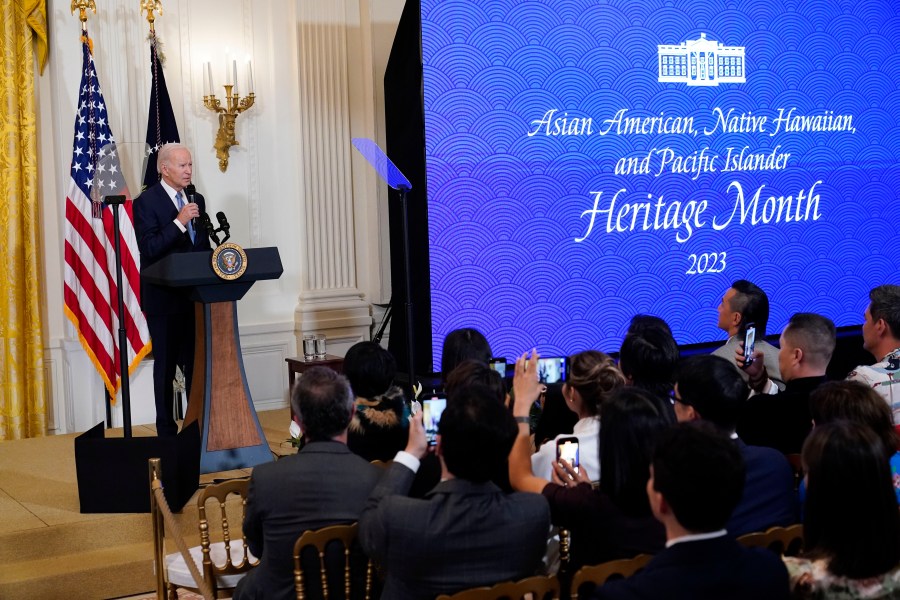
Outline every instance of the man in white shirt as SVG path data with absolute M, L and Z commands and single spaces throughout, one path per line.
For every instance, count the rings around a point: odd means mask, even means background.
M 895 425 L 900 425 L 900 285 L 880 285 L 869 292 L 870 303 L 866 309 L 862 331 L 864 348 L 874 356 L 878 362 L 870 366 L 859 366 L 848 375 L 847 379 L 859 381 L 871 387 L 883 397 L 892 410 Z

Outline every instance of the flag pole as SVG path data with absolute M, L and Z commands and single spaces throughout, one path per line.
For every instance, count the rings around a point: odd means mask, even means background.
M 141 0 L 141 7 L 140 5 L 141 12 L 147 11 L 146 18 L 149 24 L 151 37 L 155 37 L 155 12 L 158 12 L 161 17 L 163 13 L 161 0 Z

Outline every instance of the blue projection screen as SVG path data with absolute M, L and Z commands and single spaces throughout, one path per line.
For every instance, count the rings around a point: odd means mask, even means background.
M 813 311 L 829 316 L 839 327 L 861 323 L 870 287 L 900 279 L 900 215 L 897 192 L 900 145 L 900 8 L 893 1 L 775 1 L 421 0 L 434 365 L 439 368 L 442 338 L 453 329 L 470 325 L 484 332 L 497 356 L 513 357 L 535 346 L 545 355 L 563 355 L 589 348 L 617 350 L 632 315 L 640 312 L 664 316 L 682 345 L 725 339 L 717 325 L 716 306 L 733 280 L 749 279 L 767 291 L 771 302 L 770 332 L 780 331 L 794 311 Z

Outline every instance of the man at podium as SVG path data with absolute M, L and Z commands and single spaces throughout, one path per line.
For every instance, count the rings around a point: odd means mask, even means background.
M 174 402 L 173 382 L 177 365 L 181 365 L 186 384 L 190 387 L 193 362 L 195 329 L 193 303 L 182 290 L 155 285 L 144 280 L 143 272 L 149 266 L 172 253 L 212 250 L 209 239 L 199 223 L 199 217 L 205 210 L 205 201 L 202 195 L 193 193 L 193 187 L 188 188 L 192 177 L 192 158 L 188 148 L 177 143 L 163 145 L 158 152 L 157 169 L 161 176 L 159 183 L 145 190 L 135 201 L 133 207 L 135 228 L 141 259 L 141 303 L 147 319 L 154 357 L 154 386 L 157 436 L 171 436 L 177 434 L 177 425 L 173 416 Z

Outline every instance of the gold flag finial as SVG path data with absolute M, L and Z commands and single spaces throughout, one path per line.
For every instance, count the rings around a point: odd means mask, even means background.
M 96 15 L 96 5 L 94 0 L 72 0 L 71 9 L 73 15 L 78 8 L 79 12 L 79 18 L 82 24 L 82 29 L 86 31 L 87 14 L 87 10 L 92 10 Z
M 161 16 L 163 13 L 161 0 L 141 0 L 141 12 L 146 11 L 147 13 L 146 18 L 150 25 L 151 34 L 155 34 L 155 21 L 156 15 L 153 13 L 157 12 Z

